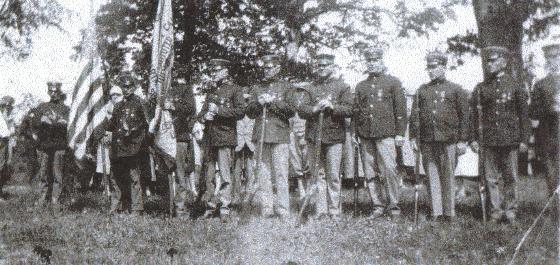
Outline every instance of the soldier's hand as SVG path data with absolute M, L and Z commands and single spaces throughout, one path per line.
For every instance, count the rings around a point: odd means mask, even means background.
M 68 122 L 64 119 L 60 119 L 56 122 L 59 124 L 66 125 L 67 123 Z
M 214 113 L 212 112 L 207 112 L 206 114 L 205 112 L 204 118 L 205 120 L 210 121 L 214 120 Z
M 519 146 L 519 152 L 524 153 L 528 151 L 528 147 L 527 144 L 523 143 L 520 143 Z
M 411 139 L 410 142 L 411 147 L 413 150 L 414 151 L 418 151 L 419 149 L 417 144 L 416 139 Z
M 269 94 L 262 94 L 260 95 L 259 95 L 257 99 L 259 104 L 265 106 L 263 105 L 267 104 L 266 96 Z
M 334 108 L 333 104 L 330 99 L 325 99 L 324 106 L 323 105 L 323 110 L 330 109 L 332 110 Z
M 38 138 L 37 134 L 33 133 L 32 135 L 32 139 L 35 141 L 39 140 L 38 139 Z
M 456 146 L 457 150 L 457 155 L 461 155 L 466 153 L 467 145 L 465 142 L 458 142 Z
M 43 115 L 40 120 L 42 122 L 40 123 L 52 124 L 52 123 L 51 119 L 47 116 Z
M 214 103 L 210 103 L 208 109 L 209 112 L 216 113 L 218 112 L 218 106 Z
M 165 100 L 164 105 L 164 109 L 167 110 L 175 110 L 175 106 L 173 102 L 169 99 L 167 100 Z
M 473 152 L 478 153 L 479 151 L 479 143 L 476 141 L 474 141 L 470 143 L 470 146 Z
M 102 143 L 106 145 L 107 145 L 111 144 L 112 140 L 112 135 L 110 133 L 106 132 L 106 133 L 102 139 Z
M 402 147 L 404 145 L 405 141 L 404 137 L 399 135 L 396 135 L 395 138 L 395 145 L 399 147 Z

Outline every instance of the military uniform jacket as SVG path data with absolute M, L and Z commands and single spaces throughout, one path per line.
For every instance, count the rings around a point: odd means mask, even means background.
M 317 82 L 305 88 L 305 92 L 303 102 L 298 108 L 298 112 L 302 118 L 306 120 L 306 130 L 305 134 L 306 138 L 309 142 L 315 143 L 318 135 L 319 125 L 318 121 L 319 113 L 313 113 L 313 107 L 322 99 L 330 98 L 333 103 L 333 108 L 324 112 L 324 116 L 322 128 L 322 143 L 331 144 L 344 142 L 345 136 L 345 118 L 352 116 L 352 105 L 353 101 L 351 92 L 349 86 L 339 79 L 331 79 L 324 82 Z
M 208 146 L 222 147 L 223 146 L 237 146 L 237 133 L 236 129 L 237 121 L 243 118 L 244 114 L 243 101 L 241 88 L 234 84 L 230 83 L 218 87 L 215 91 L 208 93 L 206 100 L 199 115 L 199 121 L 205 125 L 205 141 Z M 208 121 L 204 120 L 204 116 L 208 111 L 209 102 L 218 105 L 218 111 L 214 117 L 214 121 Z
M 37 106 L 34 112 L 35 114 L 33 124 L 33 130 L 36 134 L 38 138 L 38 150 L 49 151 L 62 150 L 66 149 L 68 143 L 67 138 L 67 129 L 69 112 L 69 108 L 62 102 L 54 103 L 56 102 L 45 102 Z M 44 122 L 46 119 L 51 123 Z
M 145 101 L 134 94 L 115 105 L 112 116 L 109 122 L 107 131 L 112 132 L 112 145 L 113 157 L 119 158 L 130 157 L 147 153 L 147 149 L 149 144 L 148 125 L 148 116 L 147 105 Z
M 558 144 L 558 125 L 559 113 L 554 110 L 554 99 L 560 90 L 560 76 L 547 75 L 544 79 L 540 80 L 535 84 L 531 99 L 531 104 L 529 110 L 529 115 L 531 119 L 540 121 L 535 133 L 536 145 L 539 147 L 538 150 L 548 152 L 557 152 Z
M 291 83 L 284 81 L 274 81 L 253 86 L 250 90 L 252 97 L 247 107 L 247 114 L 250 118 L 255 119 L 255 123 L 253 133 L 253 142 L 259 142 L 261 133 L 263 121 L 262 116 L 263 110 L 263 106 L 259 104 L 257 97 L 262 94 L 268 93 L 276 96 L 276 100 L 269 105 L 267 109 L 267 114 L 265 128 L 264 143 L 269 143 L 282 144 L 289 143 L 289 137 L 290 131 L 289 124 L 289 120 L 295 113 L 294 102 Z
M 354 102 L 354 117 L 356 121 L 357 132 L 360 137 L 370 139 L 392 137 L 396 135 L 404 136 L 406 129 L 407 122 L 406 107 L 406 100 L 401 83 L 397 78 L 386 74 L 378 76 L 371 76 L 367 79 L 359 83 L 356 87 Z
M 196 114 L 195 100 L 191 86 L 176 86 L 170 90 L 168 95 L 174 104 L 175 109 L 171 111 L 172 115 L 174 128 L 177 142 L 188 142 L 191 138 L 190 134 L 194 123 L 193 118 Z
M 471 100 L 471 133 L 474 140 L 479 140 L 478 129 L 478 115 L 477 111 L 478 99 L 478 91 L 480 91 L 482 114 L 484 145 L 489 146 L 514 146 L 520 143 L 527 143 L 529 135 L 530 127 L 528 116 L 527 94 L 520 84 L 508 75 L 497 78 L 493 78 L 477 85 L 472 93 Z
M 435 80 L 421 86 L 418 90 L 413 102 L 410 123 L 410 138 L 417 138 L 422 142 L 442 142 L 455 143 L 458 141 L 469 141 L 469 111 L 468 94 L 459 85 L 446 80 Z

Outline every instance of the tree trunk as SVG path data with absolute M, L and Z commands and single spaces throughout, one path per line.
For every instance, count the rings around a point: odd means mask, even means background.
M 510 70 L 512 75 L 522 81 L 523 75 L 523 59 L 522 52 L 523 30 L 523 23 L 527 18 L 529 1 L 525 0 L 473 0 L 473 5 L 479 33 L 479 46 L 482 48 L 490 46 L 503 46 L 507 48 L 511 51 L 510 64 Z M 483 60 L 487 56 L 482 53 Z M 483 65 L 484 72 L 486 77 L 486 70 Z

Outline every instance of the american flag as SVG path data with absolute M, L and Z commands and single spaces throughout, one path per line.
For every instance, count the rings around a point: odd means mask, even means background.
M 88 144 L 94 132 L 100 128 L 107 118 L 107 114 L 108 106 L 107 101 L 104 95 L 103 85 L 104 81 L 100 60 L 96 58 L 90 60 L 83 70 L 77 81 L 72 94 L 72 103 L 70 109 L 68 128 L 68 135 L 69 147 L 73 150 L 75 158 L 82 161 L 86 155 Z

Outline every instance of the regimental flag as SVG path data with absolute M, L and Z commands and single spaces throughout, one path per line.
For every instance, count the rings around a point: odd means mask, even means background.
M 101 129 L 101 125 L 106 121 L 109 105 L 104 94 L 104 73 L 99 55 L 98 57 L 95 29 L 95 24 L 92 19 L 90 27 L 90 31 L 86 37 L 85 48 L 87 55 L 88 61 L 77 80 L 73 90 L 69 116 L 68 130 L 68 145 L 73 151 L 75 158 L 80 161 L 86 157 L 88 150 L 96 150 L 88 147 L 93 134 Z
M 152 44 L 152 57 L 150 75 L 150 84 L 148 94 L 149 99 L 156 98 L 156 115 L 155 120 L 158 121 L 158 125 L 155 129 L 155 146 L 159 154 L 163 155 L 167 162 L 174 162 L 176 155 L 176 140 L 171 113 L 164 108 L 164 103 L 171 85 L 173 61 L 174 57 L 173 44 L 174 46 L 174 32 L 172 10 L 172 0 L 160 0 L 154 25 Z

